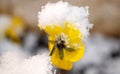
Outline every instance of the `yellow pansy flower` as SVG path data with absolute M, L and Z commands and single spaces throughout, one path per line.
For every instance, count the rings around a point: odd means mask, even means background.
M 19 37 L 19 34 L 21 34 L 25 28 L 25 26 L 22 19 L 18 17 L 13 17 L 11 20 L 10 26 L 7 28 L 6 32 L 6 36 L 12 40 L 12 41 L 16 43 L 20 43 L 21 41 Z
M 68 70 L 72 69 L 72 63 L 77 61 L 83 57 L 84 51 L 84 45 L 82 41 L 82 37 L 81 33 L 74 25 L 69 23 L 65 23 L 65 25 L 61 27 L 60 25 L 51 25 L 53 26 L 47 25 L 44 29 L 47 34 L 48 34 L 49 38 L 48 41 L 49 39 L 49 45 L 51 60 L 52 64 L 59 68 L 66 70 Z

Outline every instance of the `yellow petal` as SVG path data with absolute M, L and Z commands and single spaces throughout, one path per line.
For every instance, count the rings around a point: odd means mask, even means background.
M 45 27 L 45 31 L 48 35 L 52 36 L 51 35 L 55 37 L 57 35 L 58 35 L 63 32 L 63 28 L 59 26 L 55 26 L 57 25 L 53 26 L 47 26 Z
M 84 44 L 83 43 L 80 44 L 80 47 L 76 49 L 75 49 L 75 51 L 71 51 L 71 52 L 67 51 L 66 49 L 64 49 L 64 57 L 63 60 L 66 60 L 71 62 L 75 62 L 81 59 L 83 56 L 84 55 Z M 54 44 L 51 43 L 49 43 L 49 48 L 51 53 L 52 48 L 53 48 Z M 50 40 L 53 40 L 53 37 L 49 37 Z M 56 53 L 56 51 L 54 51 Z M 55 49 L 58 50 L 58 49 Z M 58 51 L 57 52 L 58 52 Z M 58 54 L 59 55 L 59 54 Z M 58 58 L 59 58 L 59 57 Z
M 65 48 L 64 50 L 64 60 L 70 61 L 71 62 L 75 62 L 79 60 L 83 57 L 84 53 L 84 45 L 81 43 L 79 48 L 77 49 L 74 50 L 76 51 L 71 51 L 71 52 L 66 50 Z
M 69 43 L 73 44 L 74 43 L 80 43 L 82 39 L 82 37 L 80 31 L 72 24 L 68 23 L 67 22 L 65 26 L 64 33 L 68 36 L 69 40 Z
M 69 38 L 69 42 L 68 43 L 70 44 L 67 44 L 71 47 L 69 48 L 73 48 L 75 51 L 70 52 L 66 50 L 64 50 L 65 57 L 63 58 L 66 60 L 73 62 L 75 62 L 79 60 L 83 57 L 84 53 L 84 44 L 82 42 L 82 37 L 80 31 L 73 25 L 69 23 L 66 23 L 65 27 L 64 32 L 68 37 Z M 76 47 L 73 46 L 73 44 L 75 44 L 79 45 L 79 48 L 78 46 L 76 50 Z
M 53 57 L 51 60 L 53 65 L 61 69 L 67 70 L 71 70 L 72 68 L 72 62 L 67 61 L 63 60 L 58 60 Z
M 55 49 L 55 50 L 52 56 L 51 55 L 51 60 L 52 64 L 59 68 L 66 70 L 68 70 L 72 69 L 72 62 L 67 61 L 63 59 L 62 61 L 59 56 L 58 49 Z M 54 45 L 55 44 L 50 43 L 49 44 L 50 53 L 52 49 Z M 52 36 L 51 38 L 50 36 L 49 39 L 53 40 Z
M 6 36 L 12 40 L 17 43 L 20 43 L 21 42 L 19 38 L 15 32 L 14 32 L 12 28 L 9 28 L 6 32 Z
M 49 43 L 49 47 L 50 53 L 54 45 L 53 43 L 49 42 L 48 45 Z M 48 40 L 55 41 L 54 37 L 50 36 L 49 36 Z
M 13 17 L 11 23 L 12 21 L 11 25 L 13 26 L 16 26 L 24 28 L 25 26 L 23 20 L 20 18 L 15 16 Z
M 55 51 L 52 56 L 51 58 L 52 64 L 61 69 L 67 70 L 71 70 L 72 68 L 72 62 L 64 60 L 65 59 L 61 60 L 59 57 L 58 49 L 55 49 Z

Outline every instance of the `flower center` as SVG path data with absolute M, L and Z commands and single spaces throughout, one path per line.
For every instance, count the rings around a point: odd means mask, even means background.
M 56 46 L 58 49 L 62 49 L 65 48 L 68 41 L 67 36 L 63 33 L 61 34 L 60 35 L 56 37 Z
M 58 43 L 56 45 L 58 49 L 62 49 L 66 47 L 65 45 L 65 41 L 64 40 L 60 40 L 56 42 Z
M 56 36 L 56 38 L 54 42 L 53 40 L 54 44 L 54 45 L 51 52 L 50 51 L 50 56 L 52 56 L 52 54 L 53 54 L 55 49 L 58 49 L 60 59 L 62 60 L 64 57 L 64 49 L 69 50 L 71 50 L 71 48 L 67 48 L 68 40 L 67 36 L 63 33 L 59 34 L 61 35 Z M 52 41 L 51 40 L 51 42 L 52 42 Z

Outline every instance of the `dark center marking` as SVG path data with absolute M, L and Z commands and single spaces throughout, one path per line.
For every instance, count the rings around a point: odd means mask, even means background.
M 65 45 L 65 41 L 61 40 L 57 42 L 56 45 L 58 49 L 62 49 L 66 47 Z

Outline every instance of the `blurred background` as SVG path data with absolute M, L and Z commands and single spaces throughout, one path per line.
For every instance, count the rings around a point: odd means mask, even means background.
M 90 22 L 94 24 L 93 29 L 91 29 L 90 33 L 91 33 L 89 37 L 85 40 L 84 39 L 85 47 L 85 54 L 82 60 L 79 61 L 75 63 L 72 70 L 68 72 L 66 71 L 61 71 L 64 72 L 60 74 L 120 74 L 120 7 L 120 0 L 63 0 L 61 1 L 66 1 L 73 5 L 80 6 L 89 6 L 89 14 L 90 14 L 89 18 Z M 56 2 L 59 0 L 0 0 L 0 56 L 4 54 L 5 52 L 10 51 L 17 51 L 22 54 L 24 54 L 25 58 L 38 54 L 40 54 L 44 52 L 48 52 L 48 50 L 47 37 L 45 33 L 38 28 L 38 19 L 37 14 L 38 16 L 38 11 L 40 11 L 42 6 L 49 2 Z

